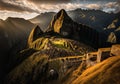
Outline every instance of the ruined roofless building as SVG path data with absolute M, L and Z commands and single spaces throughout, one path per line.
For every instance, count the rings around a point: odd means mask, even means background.
M 98 49 L 97 62 L 100 62 L 108 58 L 109 57 L 110 57 L 111 48 L 100 48 Z
M 97 62 L 97 56 L 98 52 L 90 52 L 92 53 L 88 53 L 86 56 L 86 61 L 87 67 L 89 67 L 95 65 Z

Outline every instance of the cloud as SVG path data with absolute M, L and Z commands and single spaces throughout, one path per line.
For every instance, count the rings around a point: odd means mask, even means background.
M 110 10 L 114 12 L 120 12 L 120 3 L 118 2 L 110 2 L 106 4 L 105 4 L 104 8 L 108 10 Z
M 110 11 L 118 11 L 120 9 L 120 5 L 119 7 L 120 4 L 117 4 L 118 3 L 114 1 L 116 0 L 112 1 L 114 0 L 108 0 L 110 1 L 106 0 L 100 1 L 96 3 L 97 2 L 94 2 L 98 0 L 0 0 L 0 10 L 14 11 L 17 12 L 24 12 L 39 13 L 47 11 L 55 11 L 55 12 L 60 10 L 61 9 L 72 10 L 78 8 L 94 9 L 97 9 L 107 11 L 105 10 Z M 103 3 L 103 1 L 108 1 L 107 3 Z M 119 0 L 118 1 L 120 2 Z
M 79 8 L 84 5 L 80 4 L 73 3 L 75 4 L 71 3 L 63 4 L 65 3 L 61 4 L 57 4 L 59 5 L 51 4 L 47 4 L 49 5 L 43 4 L 36 6 L 36 10 L 39 10 L 41 12 L 47 12 L 51 11 L 56 12 L 60 10 L 60 9 L 71 10 L 78 8 Z M 35 7 L 35 6 L 34 5 L 34 7 Z
M 38 12 L 34 10 L 29 7 L 21 6 L 17 4 L 13 3 L 8 3 L 11 1 L 9 0 L 3 0 L 5 1 L 1 0 L 0 1 L 0 10 L 14 11 L 19 12 Z
M 86 8 L 93 9 L 101 9 L 101 5 L 99 4 L 89 4 L 85 6 Z
M 27 0 L 27 1 L 37 4 L 57 4 L 64 3 L 68 3 L 72 1 L 70 0 Z
M 4 20 L 8 18 L 6 17 L 17 17 L 21 18 L 30 19 L 38 15 L 40 14 L 27 12 L 22 13 L 24 12 L 17 12 L 11 11 L 13 12 L 9 11 L 0 11 L 0 18 Z

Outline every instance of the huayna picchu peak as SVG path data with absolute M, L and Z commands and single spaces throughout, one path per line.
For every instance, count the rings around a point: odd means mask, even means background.
M 68 28 L 66 27 L 68 24 L 73 22 L 72 20 L 68 15 L 64 9 L 63 9 L 59 11 L 53 18 L 49 26 L 48 25 L 48 30 L 47 31 L 53 30 L 53 31 L 57 33 L 61 33 L 62 29 L 64 29 L 64 30 Z M 69 27 L 73 25 L 71 24 L 71 25 Z M 67 34 L 64 35 L 67 36 Z M 71 29 L 70 27 L 69 30 Z

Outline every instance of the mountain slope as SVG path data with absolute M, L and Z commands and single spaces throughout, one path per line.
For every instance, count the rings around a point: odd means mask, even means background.
M 117 56 L 109 58 L 108 59 L 90 68 L 89 68 L 82 73 L 76 80 L 71 83 L 76 84 L 97 84 L 95 83 L 102 84 L 119 84 L 120 82 L 119 80 L 120 76 L 120 72 L 119 74 L 120 68 L 119 69 L 120 65 L 120 56 Z
M 31 83 L 34 84 L 41 83 L 41 81 L 45 81 L 43 78 L 47 76 L 46 71 L 48 66 L 46 65 L 48 61 L 48 57 L 46 55 L 40 54 L 42 55 L 38 54 L 40 55 L 36 54 L 34 54 L 30 56 L 19 65 L 14 69 L 10 72 L 6 79 L 5 84 L 16 84 L 14 83 L 21 84 L 27 84 Z
M 12 18 L 10 17 L 5 20 L 0 20 L 0 69 L 1 67 L 0 74 L 0 80 L 1 78 L 0 83 L 3 78 L 4 78 L 5 74 L 6 73 L 10 70 L 6 68 L 8 64 L 9 61 L 15 57 L 16 53 L 17 53 L 21 50 L 26 47 L 26 45 L 27 39 L 31 30 L 34 26 L 35 25 L 30 22 L 24 19 L 20 18 Z
M 4 42 L 1 42 L 0 43 L 0 46 L 4 46 L 0 48 L 0 51 L 1 49 L 4 53 L 4 50 L 8 50 L 6 49 L 9 48 L 7 49 L 12 48 L 13 44 L 15 44 L 23 39 L 27 39 L 29 34 L 29 33 L 33 27 L 35 25 L 26 20 L 21 18 L 9 18 L 11 17 L 7 18 L 5 21 L 1 21 L 0 24 L 0 30 L 1 34 L 0 38 L 1 36 L 0 40 Z M 4 43 L 7 45 L 8 44 L 7 48 L 3 48 L 6 46 L 2 45 L 1 44 Z M 5 39 L 9 41 L 7 41 L 9 43 L 6 43 Z

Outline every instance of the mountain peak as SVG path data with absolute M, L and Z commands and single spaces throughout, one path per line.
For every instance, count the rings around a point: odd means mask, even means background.
M 64 9 L 62 9 L 56 14 L 56 18 L 63 17 L 68 18 L 69 17 L 70 18 L 67 13 Z
M 59 10 L 65 12 L 67 12 L 63 9 Z
M 62 9 L 57 13 L 60 13 L 67 14 L 65 10 L 63 9 Z
M 43 32 L 39 26 L 38 25 L 34 28 L 33 29 L 30 34 L 28 40 L 28 45 L 29 45 L 38 38 L 43 34 Z
M 47 32 L 52 30 L 53 31 L 57 33 L 60 33 L 62 31 L 60 30 L 65 30 L 65 32 L 70 31 L 70 33 L 72 29 L 68 27 L 68 25 L 73 23 L 73 20 L 68 16 L 67 12 L 63 9 L 61 9 L 53 18 L 50 25 L 49 24 Z M 67 33 L 64 34 L 69 35 Z M 72 25 L 71 24 L 71 26 L 72 26 Z M 69 29 L 68 30 L 68 28 L 69 28 Z

